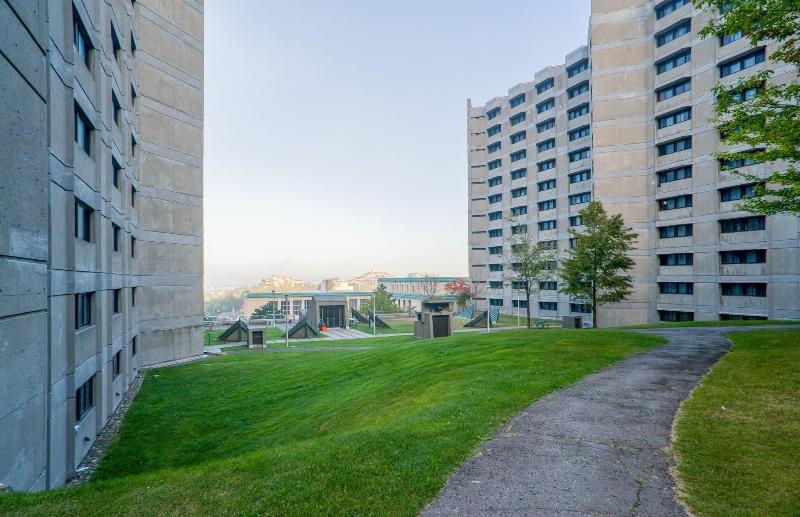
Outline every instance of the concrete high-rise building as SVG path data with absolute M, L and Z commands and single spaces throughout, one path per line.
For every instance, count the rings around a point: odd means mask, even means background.
M 663 321 L 759 318 L 800 319 L 800 288 L 799 217 L 785 214 L 762 217 L 738 210 L 739 200 L 751 194 L 753 186 L 724 166 L 764 178 L 785 165 L 780 163 L 721 163 L 713 154 L 724 148 L 712 120 L 715 98 L 713 87 L 720 82 L 727 85 L 768 68 L 775 71 L 771 81 L 785 83 L 798 80 L 796 68 L 769 61 L 776 45 L 768 43 L 754 47 L 741 35 L 703 39 L 698 35 L 712 14 L 696 9 L 689 0 L 593 0 L 588 44 L 567 55 L 564 63 L 539 71 L 530 82 L 522 83 L 482 106 L 468 106 L 469 186 L 469 256 L 471 281 L 479 310 L 492 303 L 511 313 L 524 304 L 524 296 L 511 287 L 506 259 L 515 231 L 554 248 L 562 259 L 571 245 L 569 227 L 581 228 L 578 213 L 592 199 L 601 201 L 610 213 L 619 213 L 640 235 L 632 255 L 634 290 L 625 302 L 600 307 L 598 315 L 601 326 Z M 543 282 L 532 304 L 532 314 L 547 317 L 586 313 L 588 308 L 559 293 L 556 271 L 550 281 Z
M 0 481 L 15 490 L 38 490 L 61 485 L 71 476 L 142 367 L 202 353 L 202 312 L 203 0 L 36 0 L 26 1 L 0 0 L 0 430 Z

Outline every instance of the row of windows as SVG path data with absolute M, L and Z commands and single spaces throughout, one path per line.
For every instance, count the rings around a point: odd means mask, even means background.
M 657 74 L 661 74 L 678 67 L 691 61 L 691 49 L 684 49 L 668 57 L 658 61 L 655 64 Z
M 589 81 L 585 81 L 577 85 L 572 87 L 567 90 L 568 98 L 573 98 L 586 92 L 589 91 Z
M 536 109 L 538 114 L 540 114 L 546 111 L 555 107 L 555 98 L 550 98 L 536 105 Z
M 719 221 L 720 229 L 720 233 L 733 233 L 764 230 L 766 225 L 764 216 L 751 216 L 722 220 Z M 659 237 L 663 239 L 668 238 L 685 237 L 693 235 L 693 224 L 680 224 L 675 225 L 659 227 Z
M 75 204 L 74 217 L 75 237 L 88 242 L 93 242 L 92 227 L 92 218 L 94 213 L 93 209 L 84 203 L 76 199 Z M 112 249 L 116 252 L 120 251 L 120 247 L 121 227 L 112 222 Z M 131 235 L 131 257 L 136 257 L 136 238 Z
M 691 119 L 691 108 L 682 108 L 682 109 L 657 117 L 657 127 L 661 129 L 683 122 L 687 121 Z
M 587 103 L 571 109 L 567 112 L 569 121 L 582 116 L 588 114 L 590 110 L 589 104 Z
M 587 125 L 568 132 L 569 140 L 573 141 L 590 135 L 590 127 Z
M 555 120 L 553 117 L 542 122 L 537 124 L 537 132 L 540 133 L 553 128 L 555 127 Z
M 537 151 L 540 153 L 555 148 L 555 139 L 552 139 L 552 138 L 539 143 L 537 143 Z
M 84 293 L 78 293 L 74 295 L 75 324 L 74 326 L 76 330 L 89 326 L 93 324 L 93 310 L 94 292 L 88 292 Z M 114 289 L 112 292 L 112 309 L 114 314 L 120 314 L 122 305 L 122 289 Z M 137 287 L 131 287 L 131 306 L 136 307 L 136 299 Z
M 682 195 L 678 196 L 662 199 L 658 201 L 660 211 L 672 210 L 690 207 L 692 206 L 692 195 Z
M 569 160 L 571 162 L 573 162 L 589 158 L 591 154 L 590 153 L 590 148 L 587 147 L 579 150 L 573 151 L 568 154 Z
M 692 149 L 692 141 L 691 137 L 684 137 L 682 138 L 663 143 L 658 145 L 658 155 L 663 156 L 686 150 Z
M 739 296 L 766 297 L 767 288 L 767 284 L 763 283 L 720 283 L 720 291 L 722 296 Z M 658 282 L 659 293 L 664 294 L 690 295 L 694 294 L 692 282 Z
M 680 37 L 691 32 L 691 21 L 687 19 L 661 32 L 656 35 L 656 44 L 658 48 L 679 38 Z
M 75 390 L 75 419 L 76 423 L 81 421 L 84 416 L 94 407 L 94 388 L 96 373 Z M 115 379 L 119 376 L 122 370 L 122 351 L 120 350 L 113 355 L 112 362 L 112 378 Z M 137 356 L 137 337 L 134 337 L 131 344 L 131 357 Z
M 567 68 L 567 72 L 568 78 L 570 78 L 588 69 L 588 59 L 583 59 L 577 63 Z
M 571 313 L 578 313 L 587 314 L 592 312 L 591 305 L 589 304 L 569 303 Z M 558 303 L 549 301 L 541 301 L 537 303 L 540 310 L 553 311 L 558 311 Z M 512 308 L 527 308 L 528 304 L 527 300 L 512 300 Z M 490 305 L 495 306 L 503 306 L 503 299 L 490 299 Z
M 690 3 L 692 0 L 668 0 L 655 7 L 656 17 L 658 20 L 670 14 L 678 9 L 683 6 Z

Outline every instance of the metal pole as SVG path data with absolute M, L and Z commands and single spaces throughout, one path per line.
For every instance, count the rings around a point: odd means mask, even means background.
M 289 338 L 288 333 L 289 329 L 288 322 L 288 314 L 290 310 L 288 293 L 287 295 L 285 295 L 286 306 L 285 323 L 285 340 L 286 346 L 288 349 L 289 345 Z
M 377 334 L 376 333 L 376 300 L 377 290 L 376 290 L 373 296 L 373 335 Z
M 487 333 L 490 332 L 490 317 L 491 301 L 489 297 L 488 296 L 488 289 L 487 292 L 487 325 L 486 330 L 487 328 Z
M 517 300 L 517 306 L 518 312 L 517 310 L 518 320 L 518 328 L 520 325 L 520 304 L 521 306 L 520 300 Z

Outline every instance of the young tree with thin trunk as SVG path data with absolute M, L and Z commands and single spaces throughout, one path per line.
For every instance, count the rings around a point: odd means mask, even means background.
M 717 85 L 715 91 L 717 98 L 715 123 L 725 144 L 731 146 L 747 145 L 747 149 L 740 151 L 723 151 L 715 155 L 723 161 L 723 168 L 734 171 L 754 184 L 753 196 L 742 203 L 741 208 L 758 214 L 769 215 L 783 212 L 800 214 L 800 83 L 795 73 L 791 80 L 782 84 L 772 81 L 774 70 L 767 70 L 743 78 L 731 86 Z M 766 45 L 775 49 L 768 58 L 777 64 L 783 62 L 800 68 L 800 0 L 692 0 L 696 8 L 709 10 L 713 18 L 699 33 L 705 37 L 730 37 L 735 34 L 748 39 L 754 47 Z M 785 170 L 779 170 L 765 178 L 738 172 L 737 167 L 755 162 L 770 162 L 785 163 Z
M 530 299 L 532 295 L 539 289 L 539 282 L 549 280 L 555 272 L 555 256 L 551 249 L 543 247 L 541 243 L 533 243 L 527 232 L 527 225 L 519 225 L 511 227 L 521 229 L 516 238 L 511 239 L 511 249 L 507 256 L 507 281 L 511 282 L 512 289 L 521 291 L 525 293 L 526 307 L 527 329 L 531 329 Z
M 597 311 L 599 304 L 619 302 L 626 298 L 632 291 L 632 278 L 624 273 L 634 267 L 634 262 L 627 254 L 632 248 L 637 235 L 632 229 L 626 227 L 620 214 L 609 216 L 600 202 L 594 200 L 578 214 L 586 231 L 580 232 L 570 228 L 570 234 L 576 239 L 574 248 L 569 250 L 569 258 L 563 261 L 560 271 L 561 292 L 567 294 L 576 302 L 590 304 L 592 309 L 593 329 L 597 327 Z

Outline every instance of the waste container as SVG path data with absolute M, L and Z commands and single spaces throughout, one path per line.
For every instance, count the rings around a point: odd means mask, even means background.
M 583 328 L 582 321 L 582 316 L 564 316 L 562 320 L 562 328 L 569 329 L 579 329 Z

